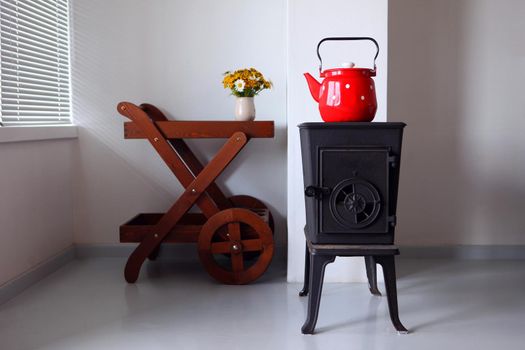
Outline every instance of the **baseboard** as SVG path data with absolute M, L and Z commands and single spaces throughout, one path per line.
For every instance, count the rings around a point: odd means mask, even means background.
M 128 258 L 138 244 L 77 244 L 75 247 L 75 253 L 76 257 L 81 259 L 84 258 L 103 257 L 110 258 Z M 197 246 L 191 242 L 186 244 L 172 244 L 162 245 L 157 259 L 167 259 L 179 261 L 198 261 Z M 274 259 L 280 261 L 286 261 L 286 249 L 278 246 L 275 248 Z
M 440 258 L 464 260 L 525 260 L 525 245 L 519 245 L 515 246 L 507 245 L 456 245 L 454 246 L 399 246 L 401 254 L 400 258 L 408 258 L 421 259 L 428 258 L 435 259 Z M 77 244 L 75 247 L 75 255 L 79 258 L 107 257 L 120 258 L 127 258 L 133 251 L 137 245 L 135 244 Z M 197 259 L 197 253 L 195 244 L 187 243 L 189 244 L 171 244 L 162 246 L 161 250 L 158 259 L 171 259 L 183 261 L 193 261 Z M 276 247 L 276 251 L 274 257 L 281 261 L 286 259 L 286 248 L 280 247 Z
M 13 298 L 24 290 L 51 274 L 69 262 L 75 259 L 75 246 L 70 246 L 61 252 L 46 260 L 12 280 L 0 286 L 0 304 L 2 304 Z
M 100 257 L 111 258 L 127 258 L 137 246 L 137 244 L 77 244 L 75 247 L 75 251 L 76 257 L 81 259 L 86 258 Z M 184 261 L 189 261 L 197 259 L 197 249 L 195 244 L 170 244 L 166 245 L 162 245 L 157 259 L 170 259 Z
M 525 260 L 525 245 L 519 245 L 515 246 L 507 245 L 459 245 L 457 246 L 400 246 L 400 257 L 405 258 L 424 259 L 422 258 L 439 259 L 476 260 Z

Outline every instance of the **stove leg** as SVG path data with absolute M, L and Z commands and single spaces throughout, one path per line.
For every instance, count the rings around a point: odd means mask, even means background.
M 302 296 L 307 296 L 309 291 L 309 287 L 310 267 L 310 255 L 307 243 L 305 246 L 305 261 L 304 278 L 304 282 L 302 290 L 299 292 L 299 296 L 304 297 Z
M 364 257 L 365 261 L 366 270 L 368 281 L 369 289 L 372 295 L 378 296 L 382 296 L 377 286 L 377 279 L 376 262 L 374 257 L 372 256 L 366 256 Z
M 301 330 L 303 334 L 313 334 L 318 317 L 324 274 L 326 265 L 334 261 L 336 256 L 334 255 L 322 255 L 310 254 L 310 265 L 309 288 L 309 294 L 308 305 L 307 318 Z
M 395 264 L 394 255 L 390 256 L 376 256 L 374 257 L 377 263 L 381 265 L 383 269 L 385 284 L 389 310 L 391 320 L 396 330 L 401 334 L 407 334 L 408 330 L 403 326 L 399 318 L 397 295 L 396 279 Z

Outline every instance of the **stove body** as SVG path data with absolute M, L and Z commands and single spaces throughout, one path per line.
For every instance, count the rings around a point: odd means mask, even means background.
M 404 123 L 349 123 L 306 123 L 299 125 L 300 131 L 305 191 L 306 217 L 307 224 L 305 228 L 306 240 L 304 285 L 299 295 L 308 297 L 308 307 L 307 318 L 302 328 L 304 334 L 313 334 L 318 317 L 325 267 L 337 257 L 364 256 L 370 292 L 374 295 L 381 295 L 377 286 L 376 265 L 380 264 L 383 270 L 390 317 L 395 328 L 400 334 L 408 332 L 399 319 L 394 255 L 400 254 L 394 242 L 401 148 Z
M 301 142 L 305 193 L 306 219 L 307 223 L 306 230 L 307 239 L 314 244 L 393 244 L 396 219 L 396 211 L 402 139 L 404 123 L 377 123 L 304 123 L 299 125 Z

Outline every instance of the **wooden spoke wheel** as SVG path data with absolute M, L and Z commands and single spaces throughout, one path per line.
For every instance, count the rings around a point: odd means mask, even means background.
M 256 280 L 266 271 L 272 259 L 274 248 L 274 244 L 271 230 L 267 223 L 258 215 L 250 210 L 239 208 L 233 208 L 221 211 L 210 218 L 203 226 L 200 233 L 198 243 L 198 253 L 202 264 L 209 274 L 219 282 L 227 284 L 246 284 Z M 257 258 L 250 261 L 244 260 L 244 254 L 252 254 L 258 253 Z M 227 234 L 225 236 L 223 228 L 225 226 Z

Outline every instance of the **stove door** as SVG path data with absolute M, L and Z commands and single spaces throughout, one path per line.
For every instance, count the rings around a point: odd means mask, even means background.
M 319 234 L 367 233 L 385 233 L 389 232 L 388 207 L 389 152 L 386 148 L 370 148 L 366 147 L 358 148 L 321 148 L 319 154 L 319 178 L 322 187 L 329 189 L 329 194 L 323 196 L 319 204 Z

